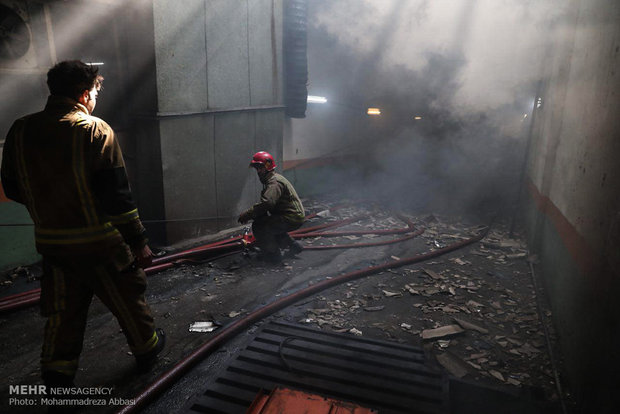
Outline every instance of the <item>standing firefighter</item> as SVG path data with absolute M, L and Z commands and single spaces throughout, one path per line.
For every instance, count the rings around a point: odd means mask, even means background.
M 145 301 L 146 277 L 141 267 L 151 264 L 152 255 L 130 191 L 121 150 L 111 127 L 104 121 L 92 115 L 102 80 L 97 68 L 78 61 L 64 61 L 54 66 L 47 74 L 47 81 L 51 94 L 43 111 L 18 119 L 10 129 L 4 147 L 1 178 L 7 196 L 26 206 L 34 223 L 36 247 L 43 257 L 44 270 L 41 282 L 41 312 L 47 319 L 41 357 L 42 375 L 46 385 L 53 387 L 72 386 L 82 348 L 88 309 L 94 293 L 111 310 L 121 326 L 140 370 L 149 370 L 164 345 L 165 339 L 162 329 L 155 330 L 152 314 Z
M 292 184 L 283 176 L 275 172 L 276 165 L 272 156 L 263 150 L 253 155 L 250 166 L 255 168 L 258 176 L 263 186 L 260 201 L 239 216 L 238 221 L 243 224 L 253 219 L 252 229 L 257 245 L 261 250 L 263 259 L 271 263 L 280 263 L 282 259 L 280 248 L 289 249 L 289 254 L 293 255 L 301 252 L 302 246 L 291 238 L 287 233 L 299 228 L 303 223 L 305 214 L 303 206 Z

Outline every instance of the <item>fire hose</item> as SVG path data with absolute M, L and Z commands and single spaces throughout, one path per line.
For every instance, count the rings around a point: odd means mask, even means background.
M 387 262 L 381 265 L 374 266 L 326 279 L 275 301 L 250 313 L 244 317 L 223 328 L 206 342 L 163 374 L 139 394 L 132 399 L 133 405 L 127 405 L 120 409 L 116 414 L 124 414 L 133 413 L 149 404 L 194 366 L 208 356 L 221 345 L 244 330 L 250 325 L 271 314 L 302 299 L 334 286 L 386 270 L 416 263 L 430 259 L 461 248 L 480 240 L 486 235 L 488 229 L 473 237 L 447 246 L 443 248 L 399 260 Z
M 240 235 L 201 246 L 163 257 L 154 259 L 151 266 L 144 269 L 148 276 L 184 263 L 191 262 L 191 258 L 202 258 L 207 257 L 213 260 L 240 251 L 251 243 L 244 243 L 243 236 Z M 363 230 L 342 232 L 316 232 L 329 228 L 338 227 L 358 221 L 366 217 L 365 215 L 296 230 L 289 234 L 294 238 L 323 237 L 333 237 L 345 235 L 376 234 L 396 234 L 414 231 L 413 224 L 407 218 L 400 217 L 407 223 L 408 227 L 396 229 L 392 229 L 368 231 Z M 19 309 L 34 305 L 39 302 L 41 289 L 37 288 L 32 290 L 0 298 L 0 313 Z M 362 244 L 350 244 L 330 246 L 306 246 L 307 250 L 320 250 L 340 248 L 370 247 L 400 242 L 415 237 L 421 233 L 416 232 L 408 236 L 398 239 L 386 241 Z

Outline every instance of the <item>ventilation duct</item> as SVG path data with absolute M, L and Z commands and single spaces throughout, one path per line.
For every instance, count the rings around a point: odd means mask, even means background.
M 305 116 L 307 101 L 307 87 L 308 77 L 307 54 L 307 0 L 287 0 L 285 3 L 284 20 L 284 37 L 283 41 L 284 47 L 285 87 L 285 95 L 286 115 L 293 118 L 304 118 Z

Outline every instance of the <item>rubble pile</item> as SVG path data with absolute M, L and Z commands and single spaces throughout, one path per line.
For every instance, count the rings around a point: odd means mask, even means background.
M 460 378 L 467 377 L 497 385 L 521 387 L 526 386 L 544 390 L 549 399 L 557 398 L 553 372 L 544 331 L 537 307 L 534 287 L 527 260 L 535 260 L 528 256 L 525 241 L 518 237 L 510 238 L 505 227 L 500 224 L 494 226 L 481 242 L 431 261 L 399 268 L 338 287 L 303 305 L 303 315 L 298 321 L 334 331 L 398 341 L 403 343 L 422 344 L 450 374 Z M 470 237 L 483 226 L 462 222 L 456 219 L 431 215 L 414 219 L 425 227 L 422 237 L 426 249 L 410 252 L 415 254 L 442 247 Z M 366 229 L 391 228 L 403 225 L 383 211 L 355 224 Z M 351 217 L 365 214 L 363 210 L 348 209 L 343 213 Z M 546 323 L 550 320 L 551 311 L 543 310 Z M 343 243 L 342 239 L 329 239 L 330 244 Z M 399 260 L 398 256 L 391 255 L 386 260 Z

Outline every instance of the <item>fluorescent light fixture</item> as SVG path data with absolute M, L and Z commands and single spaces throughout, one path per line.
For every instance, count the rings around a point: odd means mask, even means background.
M 381 113 L 380 109 L 378 108 L 368 108 L 367 110 L 367 114 L 370 115 L 380 115 Z
M 86 62 L 87 65 L 96 66 L 101 66 L 105 64 L 102 62 Z
M 327 101 L 328 100 L 324 97 L 318 96 L 308 95 L 307 98 L 307 102 L 310 103 L 326 103 Z
M 416 120 L 420 120 L 423 118 L 420 116 L 415 116 L 414 119 Z

